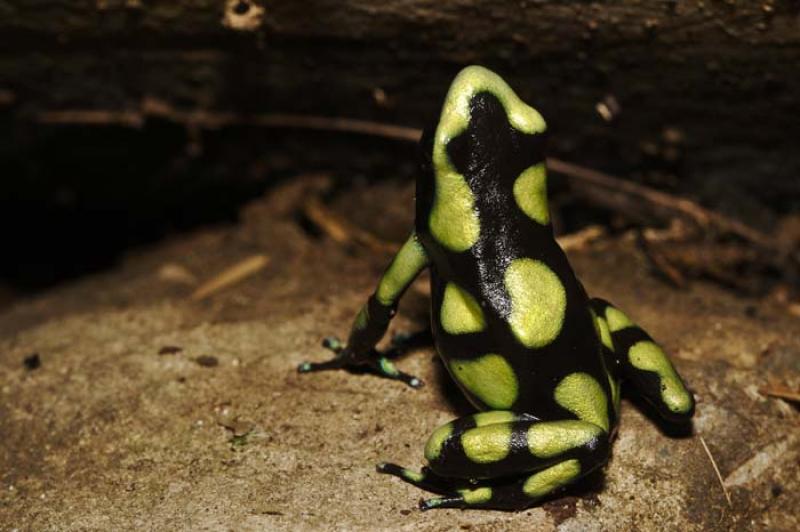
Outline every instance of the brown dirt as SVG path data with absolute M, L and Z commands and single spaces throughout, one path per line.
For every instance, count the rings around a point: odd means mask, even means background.
M 699 283 L 683 292 L 667 288 L 648 273 L 646 262 L 627 237 L 605 240 L 571 256 L 589 292 L 613 300 L 653 333 L 672 353 L 699 400 L 692 437 L 668 437 L 628 400 L 624 401 L 622 425 L 606 473 L 578 487 L 569 496 L 520 513 L 445 510 L 420 513 L 415 506 L 422 492 L 374 472 L 375 462 L 387 459 L 410 465 L 419 464 L 426 435 L 465 408 L 427 347 L 412 353 L 399 364 L 429 384 L 419 391 L 370 376 L 340 372 L 301 376 L 294 371 L 300 361 L 327 357 L 318 342 L 326 334 L 345 334 L 354 313 L 370 291 L 387 257 L 304 233 L 287 203 L 305 197 L 299 180 L 248 206 L 239 225 L 205 229 L 135 252 L 114 269 L 18 303 L 0 315 L 0 435 L 0 529 L 40 530 L 133 529 L 304 529 L 504 530 L 508 528 L 578 530 L 798 530 L 800 501 L 798 410 L 785 402 L 760 396 L 758 389 L 773 380 L 796 388 L 800 382 L 800 320 L 776 308 Z M 194 276 L 203 281 L 241 259 L 259 252 L 270 256 L 267 268 L 202 302 L 189 301 Z M 409 204 L 409 187 L 388 183 L 351 192 L 332 206 L 356 212 L 359 205 L 391 204 L 398 193 Z M 392 329 L 415 330 L 425 325 L 427 300 L 423 281 L 410 290 Z M 392 239 L 409 220 L 410 208 L 376 212 L 381 222 L 370 225 Z M 698 437 L 703 436 L 714 456 L 731 498 L 730 506 Z M 190 276 L 163 275 L 164 265 L 186 269 Z M 36 352 L 42 365 L 33 369 L 23 361 Z

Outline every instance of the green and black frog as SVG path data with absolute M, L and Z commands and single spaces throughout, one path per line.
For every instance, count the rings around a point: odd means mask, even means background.
M 441 496 L 420 502 L 422 509 L 453 507 L 522 510 L 605 464 L 619 416 L 620 382 L 627 382 L 669 422 L 689 421 L 695 402 L 663 350 L 622 312 L 605 301 L 588 297 L 553 235 L 548 209 L 544 149 L 546 126 L 541 114 L 521 101 L 501 77 L 483 67 L 471 66 L 461 71 L 453 81 L 443 105 L 438 123 L 423 135 L 421 170 L 416 186 L 416 218 L 413 232 L 389 265 L 372 296 L 356 316 L 347 344 L 329 338 L 324 344 L 336 354 L 327 362 L 301 364 L 301 372 L 367 365 L 381 375 L 420 387 L 420 380 L 401 371 L 375 346 L 385 333 L 401 296 L 418 274 L 428 267 L 431 281 L 431 327 L 435 346 L 450 374 L 479 413 L 454 420 L 434 430 L 425 447 L 427 466 L 418 471 L 383 462 L 377 469 Z

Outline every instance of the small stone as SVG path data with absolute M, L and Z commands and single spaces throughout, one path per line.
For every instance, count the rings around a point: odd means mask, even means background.
M 35 370 L 41 367 L 41 361 L 40 357 L 38 353 L 32 353 L 32 354 L 24 358 L 23 363 L 26 370 L 31 371 Z
M 198 365 L 205 367 L 215 367 L 219 365 L 219 362 L 217 358 L 213 356 L 204 355 L 196 358 L 195 360 Z

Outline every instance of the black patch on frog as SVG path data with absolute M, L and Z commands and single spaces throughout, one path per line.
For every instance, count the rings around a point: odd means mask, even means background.
M 475 95 L 470 102 L 471 118 L 467 129 L 448 144 L 446 150 L 453 165 L 465 178 L 475 197 L 475 207 L 480 223 L 480 235 L 474 246 L 463 252 L 454 252 L 441 245 L 431 234 L 428 226 L 435 193 L 435 175 L 432 161 L 434 130 L 426 130 L 421 141 L 421 173 L 417 181 L 416 232 L 431 261 L 432 327 L 437 349 L 444 360 L 476 358 L 489 353 L 502 354 L 514 370 L 519 384 L 517 399 L 510 409 L 531 414 L 543 420 L 570 419 L 576 416 L 557 404 L 553 397 L 554 389 L 563 378 L 574 372 L 589 373 L 606 392 L 610 424 L 615 423 L 610 391 L 601 356 L 601 344 L 590 315 L 588 298 L 552 233 L 552 226 L 536 223 L 518 207 L 513 194 L 513 183 L 524 169 L 544 161 L 544 135 L 521 133 L 510 124 L 504 108 L 496 96 L 486 91 Z M 557 275 L 566 292 L 567 303 L 561 331 L 555 340 L 542 348 L 527 348 L 516 339 L 507 323 L 512 304 L 504 285 L 504 274 L 510 262 L 518 258 L 529 258 L 543 262 Z M 483 332 L 456 335 L 449 334 L 442 328 L 439 316 L 446 282 L 454 282 L 475 297 L 483 310 L 486 326 Z M 488 409 L 485 404 L 467 390 L 462 389 L 468 398 L 481 409 Z

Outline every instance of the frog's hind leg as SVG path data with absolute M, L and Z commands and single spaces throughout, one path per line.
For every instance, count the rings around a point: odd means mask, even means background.
M 378 471 L 395 475 L 409 483 L 444 496 L 423 501 L 420 506 L 423 510 L 448 507 L 511 509 L 522 509 L 585 475 L 605 463 L 608 453 L 608 434 L 603 428 L 586 421 L 576 420 L 544 421 L 507 411 L 489 411 L 455 420 L 438 428 L 431 436 L 424 452 L 430 466 L 419 472 L 413 471 L 391 464 L 383 464 Z
M 649 334 L 631 321 L 624 313 L 606 301 L 599 299 L 592 299 L 591 303 L 605 348 L 608 368 L 621 379 L 632 382 L 635 388 L 656 410 L 661 417 L 669 421 L 680 422 L 689 420 L 694 412 L 694 399 L 665 353 Z
M 482 508 L 500 510 L 522 510 L 558 492 L 583 477 L 594 469 L 584 470 L 581 460 L 574 458 L 562 461 L 529 475 L 524 475 L 510 481 L 493 483 L 488 481 L 485 485 L 459 489 L 455 495 L 427 499 L 420 502 L 420 510 L 426 510 L 440 508 Z
M 405 468 L 396 464 L 383 462 L 376 467 L 378 472 L 395 476 L 417 487 L 427 491 L 444 495 L 455 495 L 458 489 L 457 485 L 458 479 L 450 479 L 440 476 L 435 473 L 428 467 L 422 467 L 420 471 Z M 461 484 L 465 483 L 462 478 Z

